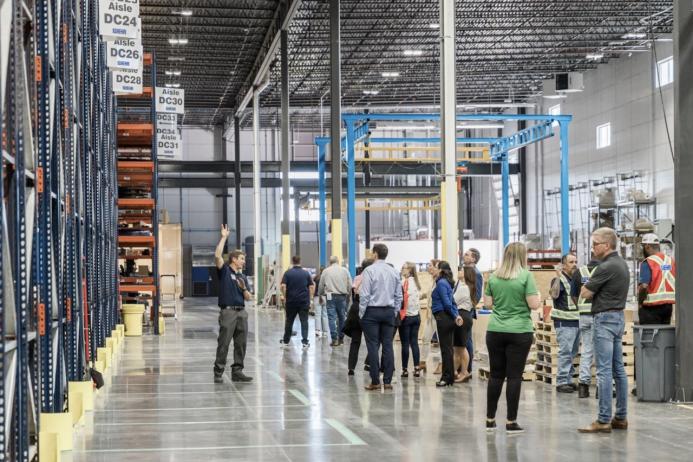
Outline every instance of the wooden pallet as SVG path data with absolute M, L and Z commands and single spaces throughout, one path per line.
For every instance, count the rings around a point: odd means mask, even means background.
M 490 370 L 485 367 L 480 367 L 478 370 L 480 379 L 484 380 L 488 380 L 490 377 Z M 535 375 L 534 371 L 529 370 L 525 370 L 523 374 L 523 381 L 535 381 Z
M 537 352 L 537 362 L 541 362 L 546 363 L 557 365 L 559 361 L 558 358 L 558 353 L 550 352 Z M 578 353 L 573 359 L 573 365 L 577 367 L 580 361 L 580 356 Z

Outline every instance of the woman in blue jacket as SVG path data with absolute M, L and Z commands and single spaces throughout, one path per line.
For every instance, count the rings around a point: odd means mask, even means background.
M 454 286 L 453 274 L 450 265 L 447 261 L 441 261 L 438 266 L 439 272 L 435 287 L 432 293 L 432 303 L 431 310 L 437 324 L 438 336 L 442 360 L 442 373 L 441 380 L 435 384 L 439 387 L 452 386 L 454 382 L 454 363 L 453 340 L 455 327 L 463 325 L 463 319 L 459 314 L 453 298 L 453 284 Z

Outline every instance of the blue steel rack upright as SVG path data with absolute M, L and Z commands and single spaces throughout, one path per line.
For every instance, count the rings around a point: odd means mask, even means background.
M 114 327 L 117 302 L 115 287 L 115 191 L 114 102 L 105 61 L 104 46 L 98 32 L 98 0 L 37 0 L 33 2 L 10 0 L 10 16 L 0 16 L 0 31 L 10 31 L 8 43 L 0 44 L 10 50 L 6 79 L 0 87 L 1 172 L 5 187 L 0 188 L 0 349 L 0 400 L 7 411 L 0 416 L 0 460 L 28 461 L 36 456 L 40 413 L 64 412 L 67 404 L 67 381 L 89 380 L 87 343 L 90 336 L 92 352 L 104 344 L 104 334 Z
M 567 252 L 570 248 L 569 174 L 569 149 L 568 126 L 573 117 L 568 115 L 519 114 L 460 114 L 456 116 L 456 121 L 532 121 L 536 124 L 511 135 L 495 138 L 457 138 L 457 143 L 489 144 L 492 161 L 501 163 L 502 190 L 502 232 L 503 244 L 507 245 L 510 239 L 509 210 L 509 180 L 510 172 L 508 156 L 509 152 L 554 136 L 553 123 L 558 121 L 560 128 L 560 145 L 561 149 L 560 164 L 561 214 L 561 243 L 563 252 Z M 345 154 L 341 161 L 346 161 L 347 177 L 348 267 L 353 277 L 356 267 L 356 245 L 357 241 L 355 211 L 355 144 L 369 136 L 368 124 L 373 121 L 435 121 L 440 119 L 440 113 L 426 114 L 422 113 L 410 114 L 387 114 L 369 113 L 367 114 L 341 114 L 346 127 L 346 136 L 341 136 L 341 149 Z M 325 155 L 330 139 L 325 137 L 316 137 L 315 142 L 318 147 L 319 198 L 320 206 L 319 238 L 320 264 L 325 266 L 327 259 L 327 246 L 326 206 Z M 411 142 L 440 143 L 440 138 L 368 138 L 369 143 Z

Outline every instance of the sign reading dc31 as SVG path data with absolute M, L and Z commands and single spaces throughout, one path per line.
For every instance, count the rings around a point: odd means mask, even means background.
M 156 87 L 155 96 L 156 100 L 155 103 L 155 109 L 157 113 L 167 113 L 184 114 L 184 89 L 171 88 L 165 87 Z
M 123 38 L 138 38 L 139 0 L 100 0 L 99 3 L 99 26 L 100 34 L 104 36 Z

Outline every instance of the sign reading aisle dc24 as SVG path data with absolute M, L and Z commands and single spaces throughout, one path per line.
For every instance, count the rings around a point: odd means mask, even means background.
M 99 0 L 99 29 L 101 35 L 106 36 L 120 38 L 138 38 L 139 0 Z
M 184 89 L 171 88 L 165 87 L 156 87 L 155 94 L 155 109 L 157 113 L 167 113 L 184 114 Z

